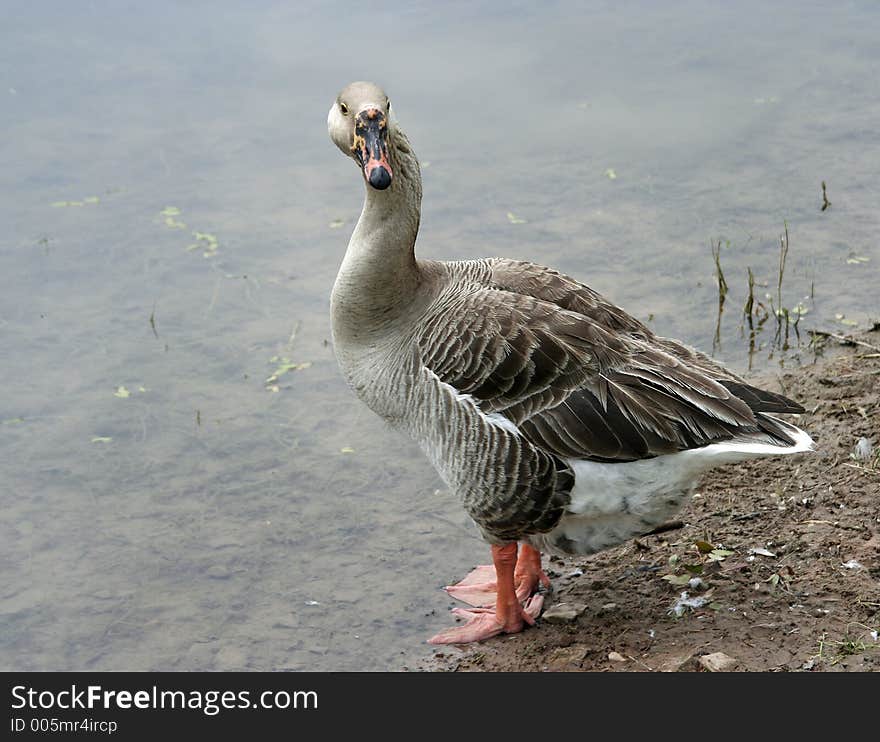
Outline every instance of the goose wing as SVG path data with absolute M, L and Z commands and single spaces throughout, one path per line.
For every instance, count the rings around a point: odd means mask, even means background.
M 704 356 L 677 343 L 654 336 L 649 329 L 587 287 L 559 273 L 531 264 L 499 260 L 482 262 L 480 271 L 449 264 L 450 279 L 422 323 L 416 342 L 423 365 L 462 394 L 470 395 L 484 412 L 503 415 L 534 445 L 563 457 L 607 461 L 632 461 L 737 438 L 788 444 L 760 412 L 796 412 L 802 409 L 786 398 L 752 387 Z

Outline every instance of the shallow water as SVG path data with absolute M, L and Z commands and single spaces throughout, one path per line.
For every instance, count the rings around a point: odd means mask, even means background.
M 750 265 L 764 293 L 775 294 L 779 236 L 786 220 L 791 236 L 782 303 L 809 309 L 800 326 L 843 332 L 877 312 L 880 115 L 880 8 L 871 2 L 835 4 L 632 4 L 474 5 L 323 3 L 95 4 L 16 6 L 0 26 L 0 224 L 0 482 L 0 668 L 24 670 L 398 669 L 430 654 L 423 639 L 450 622 L 442 586 L 485 557 L 485 547 L 414 444 L 401 440 L 352 397 L 337 370 L 329 340 L 328 293 L 361 204 L 362 180 L 327 140 L 324 117 L 338 89 L 354 78 L 383 83 L 426 168 L 420 254 L 435 259 L 504 255 L 550 264 L 584 280 L 657 329 L 708 350 L 713 344 L 717 296 L 709 241 L 730 240 L 720 256 L 730 289 L 717 354 L 741 371 L 750 361 L 739 318 Z M 809 352 L 771 353 L 766 330 L 751 361 L 758 372 L 809 359 Z M 283 361 L 306 365 L 266 381 Z M 820 212 L 823 179 L 833 206 Z

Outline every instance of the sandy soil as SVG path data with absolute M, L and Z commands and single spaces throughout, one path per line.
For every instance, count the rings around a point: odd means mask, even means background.
M 858 338 L 864 345 L 844 346 L 829 338 L 816 364 L 761 380 L 802 402 L 808 411 L 799 421 L 816 439 L 818 452 L 793 459 L 764 460 L 715 470 L 701 483 L 676 527 L 589 557 L 544 561 L 554 584 L 538 628 L 464 648 L 441 648 L 423 669 L 449 671 L 704 671 L 710 668 L 755 671 L 880 671 L 880 431 L 880 325 Z M 859 437 L 871 439 L 876 447 L 867 459 L 852 457 Z M 552 621 L 547 610 L 568 603 L 578 617 Z M 699 605 L 679 605 L 684 592 Z M 694 577 L 702 584 L 685 584 Z

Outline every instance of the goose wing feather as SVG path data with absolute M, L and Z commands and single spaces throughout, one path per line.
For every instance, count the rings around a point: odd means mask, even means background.
M 448 281 L 421 324 L 416 343 L 423 364 L 460 393 L 472 396 L 484 412 L 504 415 L 534 445 L 563 457 L 609 461 L 631 461 L 738 438 L 786 444 L 757 412 L 798 412 L 801 407 L 782 396 L 756 389 L 702 354 L 676 342 L 657 337 L 649 329 L 587 287 L 562 274 L 533 264 L 498 259 L 446 264 Z

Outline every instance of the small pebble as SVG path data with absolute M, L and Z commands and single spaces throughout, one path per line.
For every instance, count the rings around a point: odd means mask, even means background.
M 542 614 L 543 620 L 549 623 L 566 623 L 574 621 L 586 611 L 586 606 L 582 604 L 564 603 L 559 603 L 552 606 Z
M 739 665 L 738 661 L 722 652 L 717 652 L 710 654 L 704 655 L 699 658 L 699 663 L 702 667 L 711 672 L 728 672 L 733 670 Z
M 608 654 L 608 660 L 615 662 L 626 662 L 626 658 L 617 652 L 613 651 Z

